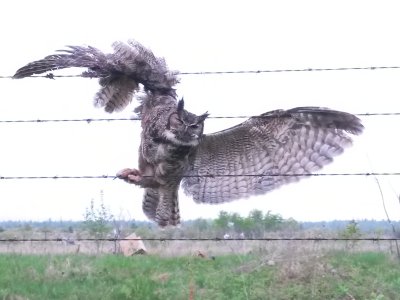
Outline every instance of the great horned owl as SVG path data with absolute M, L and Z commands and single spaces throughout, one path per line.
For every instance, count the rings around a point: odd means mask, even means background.
M 143 96 L 136 96 L 139 106 L 134 110 L 141 118 L 142 130 L 138 169 L 125 169 L 117 173 L 117 177 L 144 188 L 143 209 L 146 216 L 161 226 L 176 225 L 180 223 L 178 199 L 178 190 L 181 183 L 185 192 L 190 195 L 199 203 L 220 203 L 265 193 L 282 185 L 298 180 L 330 163 L 335 156 L 343 152 L 344 148 L 352 143 L 350 134 L 361 134 L 363 127 L 359 119 L 351 114 L 318 107 L 300 107 L 287 110 L 276 110 L 259 115 L 231 128 L 211 134 L 203 134 L 204 122 L 208 113 L 198 116 L 185 110 L 183 99 L 178 101 L 174 86 L 178 81 L 177 72 L 169 71 L 163 58 L 156 57 L 151 51 L 134 40 L 127 43 L 117 42 L 113 44 L 114 53 L 106 54 L 93 47 L 69 46 L 69 49 L 28 64 L 17 71 L 13 78 L 22 78 L 59 69 L 73 67 L 83 67 L 88 69 L 81 76 L 99 78 L 100 89 L 94 97 L 95 105 L 103 108 L 109 113 L 123 109 L 130 103 L 137 92 L 142 91 Z

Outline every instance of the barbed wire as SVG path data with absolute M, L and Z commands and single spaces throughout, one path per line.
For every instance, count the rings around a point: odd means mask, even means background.
M 377 70 L 396 69 L 400 69 L 400 66 L 370 66 L 366 67 L 348 67 L 326 68 L 308 68 L 286 69 L 279 69 L 257 70 L 221 71 L 187 72 L 178 73 L 178 75 L 214 75 L 235 74 L 249 74 L 272 73 L 296 72 L 312 72 L 335 71 L 344 71 L 367 70 Z
M 213 75 L 236 74 L 252 74 L 271 73 L 294 72 L 310 72 L 333 71 L 369 70 L 400 69 L 400 66 L 370 66 L 366 67 L 348 67 L 326 68 L 309 68 L 287 69 L 275 69 L 253 70 L 222 71 L 207 71 L 185 72 L 178 72 L 177 75 Z M 95 122 L 129 121 L 140 121 L 140 118 L 131 117 L 129 118 L 87 118 L 65 119 L 30 119 L 8 120 L 0 120 L 0 123 L 36 123 L 59 122 L 84 122 L 88 123 Z M 81 74 L 65 75 L 56 75 L 52 73 L 49 73 L 44 75 L 34 75 L 29 77 L 38 78 L 46 78 L 50 79 L 61 78 L 72 78 L 76 77 L 83 78 L 91 78 Z M 208 119 L 247 119 L 253 117 L 265 118 L 270 116 L 239 115 L 238 115 L 236 116 L 209 116 Z M 400 112 L 376 112 L 370 113 L 357 113 L 356 116 L 399 116 Z M 0 77 L 0 79 L 13 79 L 13 76 L 5 75 Z
M 158 238 L 78 238 L 69 240 L 64 238 L 51 238 L 47 239 L 31 238 L 12 238 L 0 239 L 0 242 L 60 242 L 73 240 L 74 242 L 85 241 L 107 241 L 111 242 L 122 241 L 157 241 L 161 242 L 172 241 L 211 241 L 218 242 L 225 241 L 229 242 L 236 241 L 302 241 L 374 241 L 372 242 L 381 241 L 400 241 L 400 237 L 381 238 L 375 237 L 358 238 L 322 237 L 315 237 L 303 238 L 299 237 L 265 238 L 230 238 L 226 239 L 217 237 L 213 238 L 163 238 Z
M 378 66 L 356 67 L 347 67 L 325 68 L 302 68 L 280 69 L 272 69 L 250 70 L 243 70 L 221 71 L 209 71 L 177 72 L 176 75 L 217 75 L 240 74 L 251 74 L 274 73 L 301 72 L 313 72 L 336 71 L 346 71 L 369 70 L 381 70 L 396 69 L 400 69 L 400 66 L 393 65 L 395 66 Z M 38 78 L 45 78 L 49 79 L 62 78 L 92 78 L 82 74 L 62 75 L 56 75 L 52 73 L 48 73 L 44 75 L 34 75 L 29 77 Z M 0 79 L 13 79 L 13 76 L 7 75 L 1 75 Z
M 81 118 L 79 119 L 30 119 L 10 120 L 0 120 L 0 123 L 38 123 L 59 122 L 84 122 L 88 123 L 95 122 L 102 122 L 107 121 L 105 122 L 120 121 L 139 121 L 142 119 L 138 118 Z
M 357 173 L 320 173 L 298 174 L 216 174 L 194 175 L 186 175 L 182 178 L 209 178 L 232 177 L 315 177 L 338 176 L 399 176 L 400 172 L 361 172 Z M 52 180 L 65 179 L 118 179 L 115 175 L 65 175 L 43 176 L 0 176 L 0 180 L 35 180 L 48 179 Z M 154 176 L 141 176 L 147 178 L 151 178 Z
M 93 122 L 102 122 L 125 121 L 140 121 L 142 118 L 134 117 L 129 117 L 131 118 L 125 117 L 127 118 L 86 118 L 64 119 L 20 119 L 0 120 L 0 123 L 43 123 L 60 122 L 58 123 L 67 122 L 83 122 L 89 124 Z M 277 118 L 277 116 L 271 116 L 249 115 L 238 115 L 236 116 L 209 116 L 208 119 L 239 119 L 260 118 Z M 372 113 L 356 113 L 353 115 L 365 117 L 376 116 L 400 116 L 400 112 L 376 112 Z

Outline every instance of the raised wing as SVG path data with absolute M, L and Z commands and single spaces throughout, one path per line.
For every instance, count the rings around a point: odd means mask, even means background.
M 182 181 L 182 185 L 186 193 L 192 196 L 196 202 L 207 203 L 220 203 L 265 193 L 287 183 L 296 181 L 306 176 L 294 176 L 308 174 L 320 169 L 332 161 L 333 157 L 343 152 L 344 148 L 352 143 L 350 134 L 360 134 L 363 130 L 363 126 L 358 118 L 348 113 L 315 107 L 299 107 L 287 111 L 281 110 L 269 112 L 257 117 L 253 117 L 241 124 L 226 130 L 205 136 L 197 149 L 190 157 L 190 165 Z
M 168 69 L 164 59 L 156 57 L 151 51 L 135 41 L 130 41 L 126 44 L 121 42 L 117 42 L 113 43 L 114 53 L 106 54 L 95 48 L 90 46 L 69 46 L 67 50 L 58 50 L 59 54 L 50 55 L 40 60 L 32 62 L 17 70 L 13 78 L 17 79 L 61 69 L 75 67 L 88 68 L 81 75 L 85 77 L 100 78 L 99 82 L 101 86 L 100 90 L 95 96 L 94 101 L 96 106 L 104 107 L 107 112 L 111 112 L 121 110 L 131 102 L 133 94 L 138 90 L 139 84 L 142 84 L 146 90 L 158 95 L 164 95 L 175 96 L 175 91 L 173 87 L 178 81 L 176 72 L 172 72 Z

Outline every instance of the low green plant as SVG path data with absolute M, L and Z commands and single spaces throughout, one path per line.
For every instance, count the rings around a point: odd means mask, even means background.
M 98 207 L 96 207 L 93 198 L 90 203 L 90 207 L 86 209 L 84 217 L 83 228 L 89 232 L 90 237 L 96 239 L 97 252 L 99 252 L 103 243 L 102 239 L 106 238 L 112 229 L 112 222 L 114 217 L 110 211 L 105 207 L 103 199 L 103 194 L 101 191 L 100 203 Z
M 354 249 L 358 243 L 358 239 L 361 238 L 362 234 L 357 222 L 355 220 L 351 220 L 347 225 L 345 229 L 339 232 L 339 237 L 345 239 L 346 239 L 345 244 L 345 249 L 348 250 Z
M 212 258 L 208 257 L 203 258 L 191 256 L 184 257 L 161 257 L 152 255 L 128 257 L 109 255 L 96 256 L 74 255 L 23 255 L 7 254 L 0 255 L 0 299 L 115 299 L 217 299 L 221 300 L 266 299 L 397 299 L 400 294 L 400 271 L 399 264 L 389 256 L 382 253 L 367 252 L 363 253 L 333 252 L 323 256 L 277 261 L 275 265 L 267 263 L 266 257 L 259 255 L 223 255 Z

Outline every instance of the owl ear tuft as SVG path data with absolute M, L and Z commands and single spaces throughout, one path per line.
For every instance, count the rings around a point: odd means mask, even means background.
M 178 101 L 177 110 L 178 117 L 182 120 L 183 116 L 184 108 L 184 102 L 183 97 L 182 99 Z
M 178 112 L 182 112 L 184 108 L 184 100 L 182 97 L 181 100 L 178 101 L 177 110 Z
M 209 113 L 207 112 L 199 116 L 198 117 L 198 123 L 204 122 L 204 121 L 209 115 Z

